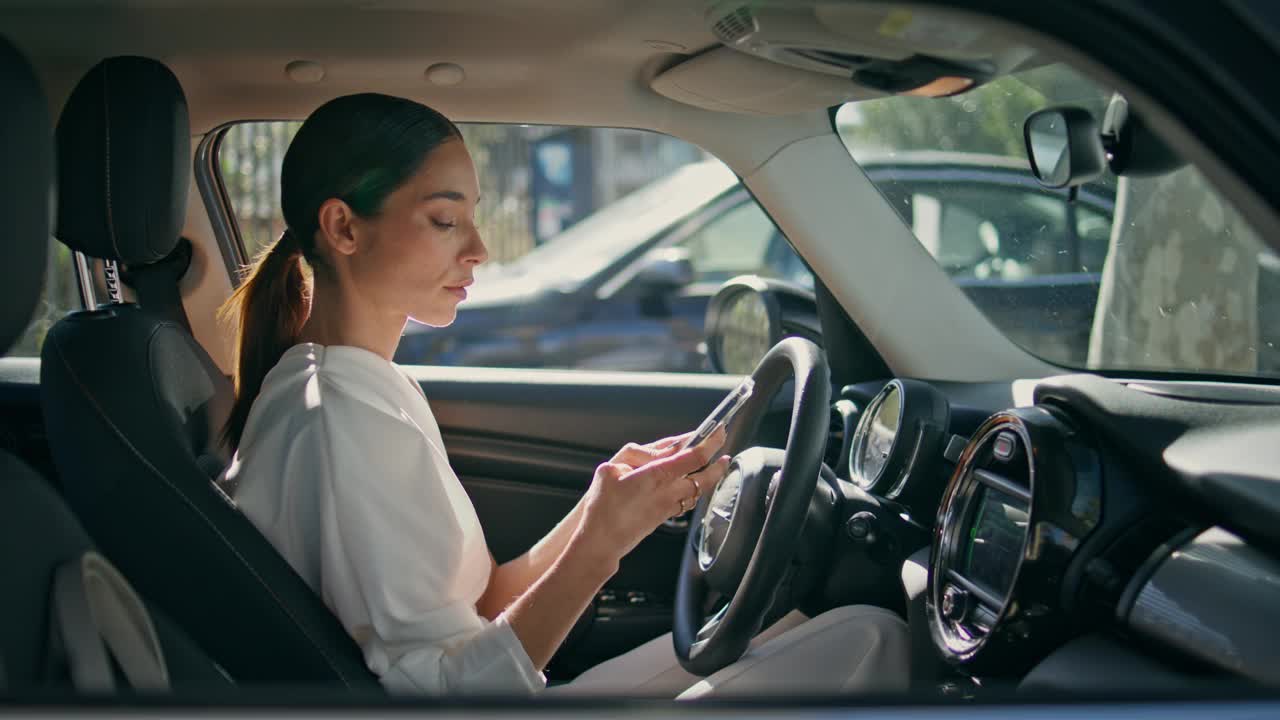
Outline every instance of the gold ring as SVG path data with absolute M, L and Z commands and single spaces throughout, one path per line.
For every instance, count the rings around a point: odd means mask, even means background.
M 701 488 L 697 481 L 690 475 L 684 476 L 692 483 L 694 488 L 694 492 L 693 499 L 695 500 L 700 497 L 701 493 Z

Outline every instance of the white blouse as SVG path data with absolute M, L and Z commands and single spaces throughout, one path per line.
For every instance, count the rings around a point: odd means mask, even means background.
M 252 409 L 228 478 L 237 481 L 236 504 L 322 598 L 362 649 L 368 665 L 390 691 L 437 693 L 529 693 L 545 687 L 545 682 L 503 615 L 492 623 L 479 616 L 475 605 L 488 585 L 491 558 L 474 508 L 447 459 L 437 422 L 419 386 L 396 366 L 370 351 L 352 347 L 302 344 L 289 349 L 266 377 Z

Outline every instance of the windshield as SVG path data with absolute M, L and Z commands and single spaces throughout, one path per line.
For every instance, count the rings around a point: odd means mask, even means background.
M 1154 370 L 1280 376 L 1280 262 L 1226 200 L 1190 164 L 1159 176 L 1117 178 L 1109 172 L 1081 188 L 1077 202 L 1069 202 L 1066 191 L 1044 189 L 1034 181 L 1023 144 L 1023 121 L 1029 113 L 1048 106 L 1073 105 L 1089 109 L 1100 124 L 1113 93 L 1063 65 L 1050 65 L 1004 78 L 958 96 L 942 99 L 897 97 L 847 104 L 836 112 L 836 127 L 847 148 L 929 253 L 983 313 L 1014 342 L 1050 362 L 1078 368 Z M 878 173 L 877 166 L 889 163 L 915 172 Z

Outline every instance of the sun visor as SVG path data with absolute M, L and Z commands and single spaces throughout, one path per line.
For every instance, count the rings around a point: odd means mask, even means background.
M 961 15 L 931 9 L 926 11 L 881 3 L 839 3 L 820 0 L 730 0 L 714 4 L 704 17 L 708 28 L 720 45 L 660 73 L 651 83 L 652 90 L 672 99 L 706 109 L 766 115 L 785 115 L 893 93 L 935 96 L 955 94 L 1034 62 L 1034 51 L 1015 40 L 966 21 Z
M 877 97 L 883 94 L 854 85 L 849 79 L 811 72 L 746 55 L 724 47 L 719 47 L 682 62 L 655 77 L 649 86 L 661 95 L 685 104 L 710 110 L 763 115 L 785 115 L 838 105 L 849 101 Z

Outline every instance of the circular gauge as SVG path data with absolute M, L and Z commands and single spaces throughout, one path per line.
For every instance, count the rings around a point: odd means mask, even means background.
M 947 478 L 941 469 L 943 443 L 950 423 L 950 407 L 945 397 L 928 383 L 907 379 L 895 378 L 887 383 L 870 402 L 855 428 L 848 459 L 850 480 L 863 489 L 903 505 L 919 518 L 933 518 Z
M 850 455 L 850 479 L 865 491 L 873 488 L 881 477 L 892 455 L 900 428 L 903 408 L 901 387 L 896 380 L 890 382 L 871 402 L 855 430 L 855 436 Z

